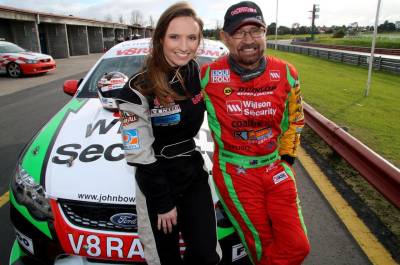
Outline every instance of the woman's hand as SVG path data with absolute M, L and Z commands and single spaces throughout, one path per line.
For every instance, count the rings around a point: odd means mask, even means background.
M 159 231 L 162 228 L 165 234 L 170 233 L 171 233 L 173 228 L 172 225 L 176 225 L 177 223 L 177 211 L 175 206 L 172 210 L 166 213 L 162 214 L 158 214 L 158 224 L 157 226 Z

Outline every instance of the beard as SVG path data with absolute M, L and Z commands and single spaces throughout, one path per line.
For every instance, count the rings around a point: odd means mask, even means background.
M 240 65 L 247 68 L 252 68 L 256 66 L 260 59 L 264 56 L 265 46 L 263 46 L 257 43 L 252 43 L 254 44 L 243 44 L 237 47 L 236 52 L 235 54 L 231 53 L 231 55 L 236 62 Z

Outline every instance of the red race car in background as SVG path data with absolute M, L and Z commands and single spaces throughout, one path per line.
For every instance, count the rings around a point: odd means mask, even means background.
M 51 56 L 39 53 L 31 52 L 24 49 L 10 42 L 0 41 L 0 73 L 7 73 L 11 77 L 15 78 L 24 75 L 30 75 L 34 74 L 45 73 L 56 69 L 56 64 L 54 60 Z

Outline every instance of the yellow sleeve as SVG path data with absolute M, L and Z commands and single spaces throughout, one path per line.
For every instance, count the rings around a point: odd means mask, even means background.
M 284 117 L 282 124 L 282 134 L 279 143 L 279 153 L 282 157 L 282 155 L 288 155 L 292 157 L 297 157 L 297 148 L 300 143 L 300 136 L 302 129 L 304 126 L 304 117 L 301 92 L 300 85 L 297 74 L 296 70 L 291 66 L 287 66 L 287 70 L 288 80 L 291 87 L 290 93 L 288 95 L 288 99 L 286 103 L 286 108 L 285 113 L 286 117 Z

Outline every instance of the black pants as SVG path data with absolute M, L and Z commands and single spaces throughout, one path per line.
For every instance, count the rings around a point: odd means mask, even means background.
M 176 163 L 167 162 L 169 166 L 164 169 L 174 174 L 185 174 L 179 171 L 189 171 L 194 175 L 192 180 L 189 185 L 183 185 L 184 188 L 174 195 L 178 216 L 177 224 L 173 229 L 172 233 L 165 234 L 162 229 L 158 231 L 157 224 L 158 216 L 154 206 L 151 201 L 146 200 L 149 218 L 154 237 L 159 258 L 162 265 L 214 265 L 218 264 L 221 258 L 217 252 L 216 218 L 210 188 L 208 181 L 208 174 L 204 170 L 198 159 L 202 160 L 202 156 L 199 154 L 194 157 L 198 160 L 191 164 L 190 161 L 172 161 Z M 181 256 L 179 240 L 179 232 L 181 232 L 186 247 L 182 260 Z M 177 170 L 173 164 L 179 163 L 180 165 Z M 170 167 L 175 168 L 173 172 Z

